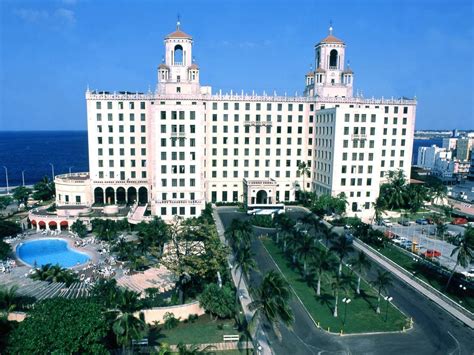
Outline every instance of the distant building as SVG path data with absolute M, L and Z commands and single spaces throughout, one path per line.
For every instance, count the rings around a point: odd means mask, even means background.
M 463 137 L 464 138 L 459 138 L 457 141 L 456 154 L 456 158 L 461 161 L 468 161 L 470 160 L 470 156 L 472 145 L 473 147 L 474 140 L 473 138 Z
M 451 138 L 443 138 L 442 141 L 442 148 L 446 149 L 447 150 L 452 150 L 456 149 L 458 139 L 450 137 Z
M 425 169 L 432 169 L 435 167 L 435 163 L 437 159 L 444 159 L 444 160 L 452 158 L 452 153 L 445 148 L 441 148 L 435 145 L 430 146 L 432 147 L 419 147 L 418 151 L 418 155 L 417 162 L 416 166 L 421 167 Z

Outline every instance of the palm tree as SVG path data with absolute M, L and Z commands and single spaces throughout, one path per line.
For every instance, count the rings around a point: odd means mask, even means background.
M 303 180 L 303 191 L 305 192 L 306 185 L 305 184 L 305 177 L 310 177 L 310 173 L 311 173 L 309 166 L 304 162 L 300 162 L 297 167 L 297 172 L 298 176 L 301 176 L 302 174 Z
M 230 244 L 234 250 L 238 248 L 243 244 L 248 245 L 250 244 L 253 231 L 252 226 L 249 221 L 241 221 L 237 219 L 233 219 L 230 227 L 226 230 L 225 235 L 229 240 Z
M 445 185 L 441 184 L 437 184 L 431 188 L 431 201 L 433 205 L 437 202 L 435 201 L 440 201 L 442 205 L 447 196 L 447 189 Z
M 360 251 L 359 251 L 354 259 L 351 260 L 352 268 L 351 266 L 352 271 L 358 272 L 357 288 L 355 293 L 360 294 L 360 286 L 362 274 L 367 270 L 371 269 L 371 264 L 368 258 L 364 252 Z
M 295 250 L 296 255 L 303 260 L 303 267 L 304 277 L 308 276 L 307 275 L 307 261 L 310 256 L 315 253 L 315 248 L 313 238 L 308 234 L 302 233 L 298 233 L 299 236 L 297 242 Z
M 380 307 L 381 297 L 382 291 L 386 291 L 388 287 L 392 284 L 392 278 L 389 272 L 377 270 L 377 272 L 376 279 L 371 283 L 377 288 L 378 294 L 378 296 L 376 313 L 380 314 Z
M 0 310 L 5 312 L 8 316 L 8 313 L 12 312 L 16 306 L 18 286 L 15 285 L 8 288 L 4 286 L 0 287 Z
M 134 313 L 140 309 L 140 306 L 138 298 L 138 293 L 125 289 L 119 291 L 118 301 L 116 309 L 112 310 L 115 315 L 112 322 L 112 329 L 115 335 L 116 335 L 117 343 L 122 346 L 123 353 L 124 351 L 125 353 L 126 347 L 130 345 L 132 339 L 140 339 L 145 333 L 147 327 L 144 319 L 144 315 L 141 311 L 138 318 Z
M 38 268 L 34 272 L 30 277 L 34 280 L 38 280 L 50 282 L 64 282 L 68 286 L 72 284 L 73 282 L 77 281 L 77 276 L 70 270 L 62 267 L 58 264 L 54 265 L 50 264 L 45 264 Z
M 250 271 L 255 270 L 257 266 L 252 252 L 250 246 L 245 246 L 237 250 L 234 261 L 235 268 L 238 269 L 240 268 L 241 271 L 237 287 L 236 298 L 236 306 L 238 303 L 239 296 L 238 291 L 240 288 L 241 282 L 243 277 L 248 277 Z
M 459 245 L 454 248 L 451 253 L 451 258 L 457 252 L 456 263 L 452 271 L 445 288 L 447 290 L 450 284 L 456 270 L 459 264 L 460 265 L 465 268 L 468 266 L 473 258 L 474 252 L 473 250 L 474 246 L 474 227 L 467 227 L 462 235 L 459 235 L 459 241 L 460 241 Z
M 210 354 L 214 354 L 214 352 L 211 352 L 207 350 L 215 349 L 215 346 L 211 345 L 206 346 L 202 349 L 201 350 L 200 345 L 196 344 L 192 345 L 188 345 L 181 343 L 180 342 L 177 346 L 178 350 L 178 355 L 183 355 Z M 173 353 L 169 353 L 171 354 L 175 354 L 174 351 Z
M 278 327 L 280 321 L 287 326 L 291 326 L 294 321 L 293 313 L 289 305 L 289 302 L 292 296 L 289 284 L 280 274 L 273 270 L 265 275 L 260 285 L 256 290 L 254 300 L 249 304 L 249 308 L 251 311 L 255 311 L 251 321 L 252 327 L 260 320 L 264 319 L 268 321 L 273 328 L 277 336 L 281 339 L 281 334 Z
M 345 236 L 339 236 L 339 238 L 334 241 L 332 246 L 331 246 L 330 250 L 334 251 L 339 257 L 339 269 L 338 273 L 340 277 L 342 270 L 342 266 L 344 257 L 346 257 L 352 250 L 353 252 L 353 247 Z
M 331 282 L 331 287 L 334 293 L 335 304 L 334 307 L 333 315 L 334 317 L 338 317 L 338 310 L 339 292 L 341 289 L 347 293 L 347 290 L 350 284 L 350 278 L 346 277 L 343 276 L 339 274 L 335 274 Z
M 321 281 L 324 275 L 329 272 L 335 270 L 337 262 L 334 257 L 334 255 L 329 249 L 324 248 L 322 249 L 318 249 L 312 256 L 310 263 L 311 275 L 317 278 L 316 294 L 319 296 L 321 295 Z
M 386 203 L 383 197 L 381 196 L 379 196 L 372 205 L 374 210 L 374 219 L 378 224 L 382 218 L 382 216 L 386 209 Z M 373 220 L 372 224 L 374 222 Z

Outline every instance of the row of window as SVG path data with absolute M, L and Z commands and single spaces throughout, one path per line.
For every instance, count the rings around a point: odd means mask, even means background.
M 137 167 L 136 164 L 136 160 L 132 159 L 131 161 L 130 159 L 130 167 L 134 168 Z M 146 168 L 147 164 L 147 160 L 141 160 L 140 167 L 145 168 Z M 98 160 L 98 167 L 100 168 L 104 167 L 104 160 Z M 126 161 L 124 160 L 119 160 L 119 167 L 125 167 Z M 114 167 L 115 161 L 113 160 L 109 160 L 108 163 L 108 167 Z
M 124 102 L 120 101 L 116 102 L 112 101 L 103 102 L 99 101 L 96 101 L 96 109 L 100 110 L 102 107 L 106 108 L 110 110 L 114 108 L 114 103 L 117 103 L 116 107 L 119 109 L 124 109 L 125 105 L 129 104 L 128 105 L 128 109 L 132 109 L 139 108 L 143 110 L 146 109 L 146 102 L 142 101 L 142 102 L 127 101 L 124 106 Z
M 266 157 L 271 155 L 271 150 L 270 148 L 266 148 L 265 150 L 259 148 L 255 148 L 253 151 L 253 155 L 258 156 L 262 155 L 259 153 L 264 152 Z M 229 154 L 229 149 L 227 148 L 222 148 L 222 155 L 224 156 L 228 156 Z M 244 156 L 250 156 L 250 148 L 244 148 Z M 282 151 L 280 148 L 276 148 L 275 151 L 275 155 L 277 156 L 281 156 Z M 216 148 L 212 148 L 212 156 L 217 156 L 218 154 L 218 149 Z M 233 151 L 233 155 L 238 157 L 239 153 L 239 148 L 234 148 Z M 296 150 L 296 156 L 300 157 L 303 150 L 299 148 L 299 149 Z M 286 151 L 287 155 L 291 155 L 293 151 L 289 148 L 287 148 Z M 309 155 L 311 155 L 311 151 L 309 148 L 308 151 Z M 287 143 L 291 145 L 291 140 Z M 281 144 L 279 143 L 278 142 L 278 138 L 277 140 L 277 144 Z
M 220 126 L 222 129 L 222 133 L 229 133 L 228 126 Z M 293 127 L 289 126 L 288 126 L 286 130 L 287 135 L 288 134 L 292 134 L 293 132 Z M 303 128 L 302 126 L 298 126 L 296 132 L 294 133 L 303 134 Z M 212 133 L 218 133 L 218 126 L 213 124 L 212 129 Z M 282 129 L 281 125 L 276 127 L 276 131 L 277 135 L 282 133 Z M 239 126 L 234 126 L 234 133 L 239 133 Z M 250 128 L 249 126 L 245 126 L 245 133 L 250 133 Z M 266 126 L 266 129 L 267 133 L 271 133 L 271 126 Z M 309 131 L 308 129 L 309 134 L 313 134 L 313 127 L 309 127 Z M 257 127 L 255 128 L 259 128 L 261 127 Z
M 297 171 L 284 171 L 282 172 L 278 170 L 264 171 L 262 176 L 259 170 L 254 170 L 252 178 L 259 178 L 263 177 L 268 178 L 272 177 L 279 178 L 283 177 L 283 172 L 285 178 L 291 178 L 292 174 Z M 231 178 L 250 178 L 251 172 L 244 170 L 243 172 L 234 170 Z M 231 177 L 227 170 L 220 171 L 219 177 L 217 171 L 213 170 L 211 173 L 211 178 L 227 178 Z
M 192 174 L 196 173 L 196 167 L 195 165 L 191 165 L 189 166 L 189 170 L 188 172 L 185 165 L 171 165 L 169 169 L 168 170 L 169 166 L 165 165 L 161 165 L 161 170 L 160 170 L 162 174 L 167 174 L 169 170 L 170 172 L 173 174 L 183 174 L 188 173 Z
M 124 180 L 127 179 L 125 171 L 120 171 L 117 176 L 120 180 Z M 107 175 L 109 179 L 116 179 L 116 175 L 114 171 L 109 171 Z M 137 172 L 135 171 L 131 171 L 130 174 L 129 178 L 133 179 L 137 178 Z M 104 179 L 106 175 L 105 176 L 106 172 L 102 171 L 98 172 L 99 179 Z M 146 179 L 147 175 L 146 171 L 141 171 L 141 178 Z
M 163 192 L 165 193 L 161 193 L 161 198 L 163 201 L 167 201 L 170 196 L 172 198 L 170 199 L 177 200 L 178 198 L 181 200 L 185 199 L 185 195 L 189 195 L 189 199 L 193 201 L 195 200 L 195 193 L 193 192 L 188 193 L 180 192 L 179 194 L 176 192 L 169 193 Z
M 146 133 L 146 125 L 134 126 L 136 125 L 130 125 L 129 127 L 129 131 L 130 133 L 134 133 L 139 130 L 142 133 Z M 112 125 L 108 125 L 107 128 L 108 133 L 114 133 L 114 126 Z M 125 127 L 124 125 L 119 125 L 118 128 L 118 132 L 120 133 L 124 133 Z M 104 132 L 103 127 L 102 125 L 97 125 L 97 131 L 98 133 L 102 133 Z
M 210 162 L 212 167 L 217 167 L 218 165 L 218 160 L 214 159 Z M 246 159 L 242 161 L 244 167 L 249 167 L 250 161 L 251 160 Z M 285 165 L 286 167 L 290 167 L 294 164 L 292 164 L 293 160 L 285 160 Z M 222 167 L 227 167 L 228 165 L 228 159 L 224 159 L 220 162 L 222 162 Z M 266 167 L 270 167 L 271 162 L 272 161 L 268 159 L 264 161 L 264 166 Z M 239 167 L 239 161 L 241 160 L 234 159 L 233 162 L 233 166 L 235 167 Z M 276 167 L 280 167 L 281 165 L 281 161 L 282 160 L 278 159 L 274 161 Z M 260 160 L 254 160 L 254 167 L 260 167 Z M 300 165 L 301 160 L 296 160 L 296 166 Z M 310 168 L 311 166 L 311 161 L 308 161 L 307 164 Z M 299 155 L 296 156 L 300 156 L 300 153 Z
M 160 214 L 161 216 L 165 216 L 169 214 L 173 216 L 178 215 L 183 216 L 187 215 L 186 211 L 188 210 L 188 207 L 180 206 L 182 207 L 161 207 L 160 210 Z M 196 215 L 196 207 L 192 206 L 193 207 L 189 207 L 189 215 L 193 215 L 192 216 Z
M 130 153 L 128 153 L 132 156 L 135 156 L 137 151 L 139 151 L 143 157 L 144 156 L 146 155 L 146 148 L 137 149 L 135 148 L 130 148 Z M 125 156 L 125 148 L 119 148 L 119 155 L 121 156 Z M 114 154 L 114 148 L 108 148 L 108 154 L 109 156 L 113 156 Z M 104 149 L 102 148 L 98 148 L 98 154 L 99 156 L 103 156 L 104 154 Z
M 124 121 L 124 117 L 125 117 L 123 113 L 119 113 L 119 114 L 115 116 L 118 118 L 118 121 Z M 107 121 L 112 121 L 114 120 L 114 116 L 112 113 L 108 113 L 107 116 Z M 128 116 L 130 122 L 131 120 L 131 122 L 135 121 L 135 115 L 134 113 L 130 113 Z M 96 116 L 96 120 L 98 121 L 102 121 L 102 113 L 97 113 Z M 145 113 L 141 113 L 140 116 L 140 121 L 146 121 L 146 115 Z
M 222 191 L 219 197 L 218 196 L 218 192 L 216 191 L 211 191 L 211 200 L 213 203 L 218 202 L 238 202 L 239 200 L 239 196 L 238 191 L 233 190 L 235 191 Z M 285 192 L 284 190 L 284 201 L 289 201 L 290 199 L 290 191 L 286 190 Z M 280 202 L 280 192 L 278 189 L 276 192 L 276 202 Z
M 167 120 L 165 119 L 170 118 L 173 120 L 184 120 L 186 119 L 186 115 L 189 114 L 189 119 L 191 120 L 195 120 L 196 118 L 196 112 L 194 111 L 160 111 L 160 119 L 163 120 Z
M 262 103 L 253 103 L 247 102 L 242 105 L 246 111 L 250 111 L 254 107 L 256 111 L 260 111 L 265 106 L 267 111 L 271 111 L 276 108 L 277 111 L 283 111 L 283 103 L 266 103 L 266 105 L 262 105 Z M 232 106 L 227 102 L 217 103 L 219 102 L 212 102 L 212 110 L 218 110 L 220 105 L 221 109 L 225 110 L 229 110 Z M 293 111 L 294 109 L 300 112 L 304 111 L 304 104 L 297 104 L 289 103 L 284 105 L 288 111 Z M 237 111 L 241 109 L 241 103 L 237 102 L 233 102 L 233 110 Z M 310 104 L 310 111 L 314 111 L 314 104 Z
M 114 137 L 108 137 L 108 141 L 107 139 L 108 144 L 114 144 Z M 136 144 L 136 140 L 135 137 L 130 137 L 129 142 L 130 140 L 130 144 Z M 140 137 L 140 144 L 146 144 L 146 137 Z M 103 144 L 104 140 L 103 141 L 103 137 L 97 137 L 98 144 Z M 119 137 L 119 144 L 125 144 L 124 141 L 125 141 L 124 137 Z
M 196 179 L 194 178 L 187 179 L 183 178 L 178 178 L 180 179 L 174 178 L 169 179 L 163 178 L 161 180 L 161 187 L 169 187 L 167 186 L 176 187 L 195 187 L 196 185 Z M 186 180 L 188 180 L 188 185 L 186 185 Z M 169 181 L 170 185 L 168 183 Z
M 266 120 L 262 121 L 262 116 L 257 113 L 252 121 L 250 114 L 245 114 L 244 118 L 244 122 L 257 121 L 255 122 L 272 122 L 272 115 L 266 115 Z M 227 122 L 229 121 L 229 114 L 222 114 L 222 121 Z M 276 122 L 280 123 L 283 122 L 283 115 L 276 115 Z M 233 114 L 233 122 L 239 122 L 240 117 L 239 114 Z M 297 115 L 297 121 L 294 122 L 303 123 L 303 115 Z M 219 121 L 218 118 L 218 114 L 212 114 L 212 121 L 215 122 Z M 288 114 L 286 122 L 293 123 L 293 116 Z M 309 117 L 309 123 L 313 123 L 313 117 L 311 114 Z

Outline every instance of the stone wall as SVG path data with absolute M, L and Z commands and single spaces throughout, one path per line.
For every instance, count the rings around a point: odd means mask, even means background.
M 157 321 L 163 324 L 163 316 L 168 312 L 173 313 L 175 317 L 182 321 L 188 318 L 189 315 L 196 314 L 199 316 L 205 314 L 205 310 L 199 305 L 199 301 L 195 301 L 195 302 L 187 304 L 174 306 L 164 307 L 158 307 L 141 311 L 144 313 L 145 319 L 146 324 L 152 324 Z M 136 315 L 138 316 L 138 311 Z

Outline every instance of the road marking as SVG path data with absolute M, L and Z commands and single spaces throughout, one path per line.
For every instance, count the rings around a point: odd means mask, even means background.
M 448 354 L 452 355 L 457 352 L 457 354 L 461 354 L 459 341 L 452 335 L 450 331 L 447 331 L 448 334 L 455 340 L 457 347 L 454 351 L 453 351 Z

